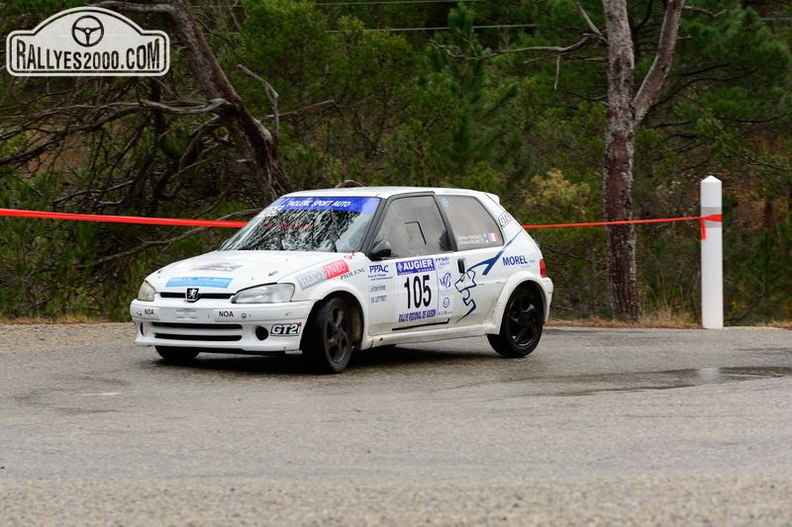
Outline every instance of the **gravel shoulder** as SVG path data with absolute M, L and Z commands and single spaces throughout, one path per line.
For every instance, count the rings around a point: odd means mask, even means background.
M 126 323 L 55 324 L 0 324 L 0 353 L 24 350 L 33 352 L 38 351 L 122 343 L 132 343 L 135 337 L 135 327 L 130 321 Z
M 355 526 L 455 525 L 586 526 L 788 526 L 792 517 L 792 480 L 788 474 L 771 473 L 746 476 L 731 475 L 658 477 L 654 476 L 504 481 L 470 481 L 462 483 L 365 485 L 355 484 L 269 485 L 258 480 L 223 480 L 208 482 L 185 480 L 158 480 L 133 483 L 101 480 L 41 481 L 8 484 L 0 481 L 0 504 L 3 510 L 2 525 L 98 526 L 116 525 L 131 526 L 310 525 Z M 31 509 L 30 503 L 42 504 Z

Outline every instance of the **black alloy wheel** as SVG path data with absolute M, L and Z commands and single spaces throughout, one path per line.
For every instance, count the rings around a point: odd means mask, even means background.
M 505 357 L 516 358 L 523 357 L 531 353 L 537 346 L 540 340 L 543 328 L 544 317 L 542 301 L 535 290 L 525 286 L 520 286 L 513 292 L 505 308 L 501 324 L 500 332 L 496 335 L 487 335 L 489 342 L 496 352 Z
M 332 297 L 321 304 L 309 323 L 308 333 L 305 337 L 304 353 L 315 368 L 321 372 L 328 373 L 340 373 L 348 366 L 355 344 L 352 320 L 353 312 L 341 297 Z

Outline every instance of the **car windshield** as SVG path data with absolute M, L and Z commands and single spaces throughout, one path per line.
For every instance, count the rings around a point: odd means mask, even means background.
M 299 251 L 351 252 L 360 250 L 364 237 L 379 204 L 379 198 L 348 197 L 293 197 L 286 196 L 275 201 L 267 207 L 223 245 L 222 250 L 266 250 Z

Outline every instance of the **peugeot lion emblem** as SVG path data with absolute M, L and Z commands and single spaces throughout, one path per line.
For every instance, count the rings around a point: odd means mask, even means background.
M 185 299 L 188 302 L 196 302 L 199 298 L 199 288 L 187 288 L 186 292 Z

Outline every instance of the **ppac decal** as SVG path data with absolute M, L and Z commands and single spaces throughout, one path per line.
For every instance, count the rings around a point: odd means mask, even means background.
M 468 307 L 468 311 L 459 319 L 461 321 L 475 311 L 477 306 L 472 294 L 477 285 L 475 280 L 476 276 L 476 268 L 483 267 L 482 275 L 486 276 L 497 262 L 508 247 L 517 237 L 516 235 L 504 245 L 499 252 L 492 257 L 477 263 L 468 268 L 466 272 L 462 274 L 455 284 L 456 289 L 461 293 L 464 304 Z

